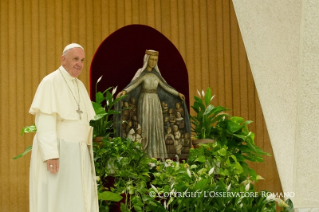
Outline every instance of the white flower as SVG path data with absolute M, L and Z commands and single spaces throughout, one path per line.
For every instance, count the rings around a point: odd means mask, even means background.
M 191 173 L 189 169 L 187 167 L 187 173 L 190 178 L 191 178 Z
M 250 183 L 248 183 L 245 188 L 245 191 L 248 191 L 250 187 Z
M 99 83 L 101 80 L 103 76 L 103 74 L 97 81 L 96 83 Z
M 210 101 L 212 101 L 212 100 L 215 96 L 215 95 L 211 97 Z
M 151 183 L 151 187 L 158 193 L 158 192 L 157 188 L 153 185 Z
M 205 93 L 202 89 L 202 94 L 204 98 L 205 94 Z
M 117 88 L 117 85 L 114 89 L 113 87 L 112 94 L 113 96 L 116 92 Z
M 278 204 L 278 206 L 283 207 L 289 207 L 289 205 L 281 199 L 279 198 L 275 198 L 275 200 Z
M 149 163 L 150 168 L 152 168 L 156 166 L 155 163 Z
M 276 197 L 273 193 L 269 193 L 271 194 L 267 195 L 266 201 L 271 201 L 276 199 Z
M 100 180 L 100 176 L 96 176 L 96 181 L 99 182 Z
M 231 187 L 231 183 L 230 183 L 227 188 L 227 191 L 229 191 Z
M 109 104 L 109 101 L 107 99 L 106 103 L 108 107 Z
M 215 167 L 211 168 L 208 174 L 209 176 L 214 172 L 214 168 Z
M 248 179 L 243 181 L 240 183 L 245 185 L 245 186 L 253 181 L 250 180 Z
M 264 180 L 264 178 L 262 176 L 258 175 L 257 175 L 256 179 L 259 180 Z
M 244 197 L 245 196 L 241 196 L 238 201 L 237 204 L 240 204 L 242 200 Z
M 166 200 L 164 202 L 164 208 L 167 209 Z
M 171 186 L 172 189 L 173 187 L 175 183 L 174 182 Z
M 198 93 L 201 98 L 201 95 L 199 91 L 197 90 Z
M 173 203 L 174 198 L 172 197 L 171 197 L 168 202 L 167 206 L 167 208 L 172 201 Z

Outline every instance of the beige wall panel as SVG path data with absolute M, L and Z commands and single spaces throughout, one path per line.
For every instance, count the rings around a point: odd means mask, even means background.
M 155 4 L 154 0 L 149 0 L 147 1 L 146 2 L 146 11 L 144 11 L 146 14 L 146 21 L 147 25 L 152 27 L 155 28 Z
M 187 23 L 185 27 L 186 35 L 186 57 L 185 61 L 187 68 L 189 72 L 189 87 L 194 89 L 189 90 L 190 97 L 190 101 L 194 101 L 193 97 L 195 94 L 197 88 L 195 86 L 194 80 L 195 76 L 194 69 L 195 71 L 194 54 L 194 45 L 193 47 L 194 41 L 194 29 L 193 10 L 193 6 L 192 1 L 186 1 L 185 4 L 185 14 L 187 14 L 185 17 L 185 22 Z
M 177 1 L 171 1 L 169 2 L 170 14 L 170 33 L 171 31 L 170 39 L 173 44 L 177 47 L 179 46 L 178 33 L 178 14 Z
M 178 44 L 178 49 L 181 54 L 183 58 L 186 58 L 185 45 L 186 45 L 185 36 L 186 32 L 185 31 L 185 27 L 186 23 L 185 22 L 185 11 L 184 2 L 185 1 L 181 0 L 176 1 L 178 2 L 177 7 L 178 7 L 177 16 L 178 21 L 177 25 L 178 29 L 178 40 L 179 46 Z
M 223 39 L 224 57 L 224 62 L 225 82 L 225 87 L 224 85 L 225 93 L 225 104 L 226 108 L 231 108 L 233 107 L 232 102 L 232 88 L 231 67 L 231 59 L 232 53 L 230 47 L 230 0 L 223 0 L 222 4 L 223 12 Z M 233 111 L 230 113 L 233 114 Z
M 13 12 L 9 12 L 8 17 L 8 37 L 9 35 L 8 44 L 9 50 L 8 48 L 9 59 L 8 63 L 11 64 L 9 68 L 10 72 L 8 80 L 10 85 L 6 88 L 9 95 L 8 101 L 9 105 L 9 111 L 8 109 L 9 114 L 7 122 L 8 126 L 17 126 L 17 115 L 16 117 L 17 107 L 16 97 L 17 91 L 17 65 L 15 56 L 17 52 L 16 51 L 16 45 L 17 47 L 16 38 L 16 6 L 14 1 L 8 1 L 8 10 Z M 14 165 L 10 159 L 9 164 L 9 172 L 11 176 L 9 179 L 9 188 L 7 191 L 10 196 L 9 201 L 10 206 L 14 210 L 18 210 L 18 206 L 12 197 L 19 195 L 17 191 L 18 185 L 18 170 L 19 164 Z M 9 145 L 8 151 L 9 157 L 16 154 L 17 150 L 16 149 L 17 144 L 15 142 L 13 145 Z M 14 141 L 17 137 L 17 132 L 10 130 L 7 132 L 9 135 L 8 141 Z
M 200 56 L 201 70 L 197 70 L 201 72 L 200 80 L 199 83 L 201 84 L 201 88 L 205 90 L 206 90 L 207 87 L 210 87 L 209 82 L 210 74 L 208 60 L 209 62 L 208 51 L 208 29 L 207 24 L 208 26 L 207 6 L 207 2 L 206 0 L 202 0 L 200 1 L 199 2 L 199 13 L 198 11 L 199 16 L 200 24 L 199 22 L 200 30 Z
M 62 33 L 63 41 L 62 46 L 64 46 L 71 42 L 71 22 L 71 11 L 70 7 L 71 7 L 70 1 L 65 1 L 61 0 L 62 2 L 62 13 L 61 15 L 63 20 L 62 23 L 63 30 Z M 62 48 L 60 51 L 63 50 Z M 35 7 L 34 5 L 33 8 Z
M 168 0 L 161 0 L 161 14 L 162 26 L 161 33 L 163 33 L 166 37 L 170 38 L 171 36 L 171 31 L 170 14 L 170 9 L 171 11 L 170 5 L 170 1 Z
M 200 15 L 200 11 L 199 6 L 200 2 L 198 1 L 193 1 L 193 6 L 192 4 L 193 10 L 193 19 L 194 23 L 193 32 L 194 37 L 193 44 L 192 44 L 194 47 L 194 55 L 195 69 L 192 70 L 195 71 L 194 78 L 192 79 L 190 79 L 194 81 L 195 88 L 201 90 L 202 88 L 202 83 L 201 85 L 202 77 L 202 71 L 201 56 L 201 39 L 200 35 L 201 35 Z
M 83 82 L 85 83 L 87 89 L 89 89 L 90 80 L 89 75 L 90 65 L 97 47 L 94 47 L 93 42 L 94 38 L 93 17 L 93 6 L 92 1 L 88 0 L 86 0 L 86 9 L 84 13 L 85 14 L 84 16 L 86 20 L 85 25 L 86 23 L 86 27 L 82 27 L 87 30 L 83 34 L 87 35 L 82 39 L 85 40 L 84 46 L 86 54 L 86 57 L 85 68 L 83 71 L 84 74 L 81 74 L 81 76 L 84 76 Z M 81 35 L 82 33 L 78 33 Z M 81 43 L 81 41 L 78 42 Z
M 46 55 L 47 59 L 46 64 L 46 69 L 50 71 L 49 72 L 56 69 L 56 67 L 55 63 L 50 62 L 56 58 L 55 49 L 56 39 L 55 26 L 57 22 L 57 18 L 56 20 L 55 15 L 56 6 L 53 2 L 51 5 L 47 5 L 44 10 L 46 14 L 46 20 L 45 18 L 47 28 L 46 31 L 47 34 L 46 39 L 46 50 L 47 48 Z
M 62 0 L 56 0 L 55 2 L 54 0 L 55 6 L 55 10 L 53 11 L 53 15 L 54 17 L 51 23 L 47 23 L 50 25 L 54 22 L 55 23 L 54 26 L 55 32 L 51 41 L 54 44 L 55 48 L 55 52 L 54 56 L 50 59 L 50 61 L 54 62 L 52 67 L 50 68 L 53 70 L 55 70 L 58 66 L 60 63 L 61 62 L 55 59 L 60 57 L 62 53 L 62 49 L 64 45 L 63 42 L 64 38 L 63 37 L 64 32 L 63 25 L 64 20 L 62 15 L 63 7 Z
M 232 77 L 231 75 L 232 83 L 232 107 L 230 108 L 234 108 L 232 110 L 233 114 L 240 114 L 240 99 L 241 101 L 240 92 L 240 84 L 239 65 L 239 40 L 238 36 L 239 32 L 238 28 L 237 19 L 235 14 L 233 5 L 231 3 L 230 6 L 230 26 L 231 30 L 230 37 L 230 43 L 231 51 L 230 49 L 231 55 L 231 70 Z
M 117 12 L 116 9 L 116 1 L 112 0 L 108 0 L 108 2 L 109 6 L 107 11 L 105 12 L 109 14 L 109 31 L 110 29 L 109 33 L 110 33 L 114 32 L 117 28 L 117 24 L 116 13 Z
M 212 90 L 213 95 L 215 95 L 215 96 L 212 102 L 215 106 L 218 101 L 219 98 L 218 93 L 218 82 L 219 80 L 217 76 L 217 53 L 217 34 L 216 13 L 216 2 L 214 1 L 207 1 L 207 11 L 208 27 L 207 25 L 208 31 L 207 30 L 208 36 L 208 53 L 209 77 L 209 86 Z
M 101 14 L 103 10 L 101 1 L 94 1 L 93 8 L 93 30 L 94 34 L 93 39 L 93 47 L 94 53 L 97 48 L 98 48 L 100 44 L 102 39 L 103 39 L 102 32 L 102 14 Z
M 116 1 L 117 11 L 117 29 L 118 29 L 124 26 L 125 24 L 125 15 L 124 17 L 125 11 L 125 0 L 118 0 Z
M 139 7 L 139 24 L 147 25 L 147 18 L 148 14 L 147 7 L 147 0 L 140 0 L 138 1 Z M 151 15 L 150 13 L 149 15 Z
M 137 0 L 132 0 L 132 24 L 139 24 L 140 22 L 140 16 L 139 5 L 139 1 Z
M 249 128 L 256 133 L 256 144 L 272 154 L 267 130 L 264 121 L 247 57 L 239 29 L 232 2 L 228 0 L 198 0 L 190 1 L 178 0 L 174 1 L 166 0 L 97 0 L 93 1 L 85 0 L 58 0 L 53 2 L 36 0 L 19 0 L 15 1 L 1 0 L 0 5 L 0 93 L 1 97 L 0 111 L 1 115 L 0 130 L 0 163 L 1 167 L 0 176 L 0 187 L 2 191 L 0 198 L 0 211 L 28 211 L 28 179 L 30 155 L 18 161 L 11 160 L 12 157 L 21 152 L 32 143 L 33 134 L 19 135 L 21 128 L 34 123 L 34 117 L 28 113 L 31 102 L 39 83 L 45 75 L 55 70 L 60 64 L 60 57 L 64 46 L 71 42 L 78 42 L 86 49 L 86 61 L 83 73 L 80 78 L 88 89 L 89 85 L 89 73 L 90 64 L 96 50 L 102 41 L 117 29 L 130 24 L 145 24 L 152 27 L 161 32 L 177 47 L 185 61 L 189 76 L 189 91 L 191 104 L 198 90 L 205 90 L 209 85 L 216 96 L 212 104 L 225 106 L 233 110 L 229 113 L 255 121 Z M 258 183 L 258 188 L 276 191 L 282 191 L 273 157 L 265 157 L 266 163 L 261 165 L 252 165 L 261 176 L 265 177 L 266 181 Z
M 101 15 L 102 25 L 102 39 L 104 39 L 110 34 L 109 23 L 109 10 L 106 8 L 109 8 L 109 4 L 108 0 L 103 0 L 102 2 L 101 0 L 103 10 L 102 11 Z
M 155 6 L 154 10 L 155 14 L 154 12 L 155 20 L 155 29 L 156 29 L 161 32 L 162 30 L 161 12 L 161 1 L 155 0 L 153 1 L 155 1 L 154 8 Z
M 16 49 L 15 60 L 18 61 L 16 67 L 16 72 L 15 76 L 16 84 L 16 93 L 12 93 L 15 97 L 13 101 L 15 102 L 15 107 L 13 107 L 15 111 L 12 111 L 12 118 L 16 119 L 16 124 L 18 128 L 23 128 L 23 121 L 19 121 L 19 117 L 24 117 L 25 113 L 24 108 L 24 104 L 20 104 L 24 102 L 24 75 L 28 73 L 23 71 L 24 62 L 23 43 L 23 37 L 24 33 L 23 24 L 23 2 L 19 3 L 15 5 L 16 18 L 15 22 L 16 44 Z M 10 163 L 12 166 L 17 168 L 16 173 L 17 175 L 11 183 L 15 183 L 15 194 L 24 198 L 28 198 L 25 195 L 25 190 L 28 189 L 24 186 L 19 186 L 20 181 L 19 176 L 24 175 L 28 172 L 25 168 L 26 164 L 24 160 L 24 162 L 20 163 L 16 167 L 15 165 L 11 159 Z M 10 204 L 16 204 L 16 208 L 20 211 L 24 209 L 24 202 L 17 202 L 11 199 Z M 14 151 L 17 155 L 19 146 L 24 142 L 16 142 L 14 146 L 15 146 Z M 17 141 L 19 137 L 18 133 L 15 133 L 14 138 Z M 15 95 L 19 93 L 21 95 Z
M 10 144 L 9 131 L 10 133 L 9 116 L 9 96 L 8 92 L 9 86 L 9 75 L 7 74 L 9 69 L 9 57 L 8 52 L 9 48 L 8 39 L 9 35 L 8 30 L 8 1 L 0 1 L 0 7 L 1 11 L 0 16 L 1 20 L 0 21 L 0 51 L 1 61 L 0 65 L 1 71 L 0 83 L 1 89 L 0 93 L 1 97 L 1 126 L 0 130 L 1 134 L 0 163 L 1 174 L 0 179 L 1 196 L 0 201 L 1 209 L 6 211 L 10 211 L 10 196 L 11 198 L 10 189 L 11 186 L 9 182 L 10 166 L 9 168 L 10 161 L 10 157 L 9 150 L 11 145 L 14 150 L 14 146 Z
M 24 60 L 23 66 L 20 72 L 23 73 L 24 89 L 23 95 L 24 99 L 22 101 L 24 106 L 20 109 L 23 111 L 23 115 L 21 117 L 17 131 L 18 132 L 22 127 L 34 122 L 33 116 L 28 114 L 28 110 L 30 106 L 33 95 L 32 88 L 32 72 L 33 74 L 32 65 L 32 44 L 31 39 L 32 41 L 31 14 L 31 5 L 30 0 L 26 0 L 28 1 L 24 1 L 23 8 L 23 25 L 24 25 L 22 38 L 23 42 L 23 51 L 21 51 L 23 55 L 23 62 Z M 24 188 L 24 192 L 21 195 L 21 199 L 25 200 L 20 202 L 23 206 L 22 211 L 26 208 L 28 208 L 28 200 L 27 202 L 29 196 L 28 177 L 22 182 L 21 176 L 19 180 L 20 181 L 19 186 Z M 32 135 L 27 135 L 22 137 L 18 135 L 17 142 L 18 146 L 17 147 L 17 152 L 19 153 L 23 152 L 25 147 L 31 145 L 32 141 Z M 28 155 L 25 160 L 18 162 L 24 165 L 20 169 L 24 172 L 19 175 L 24 177 L 28 175 L 29 171 L 28 167 L 29 167 L 30 156 Z M 14 161 L 14 166 L 16 163 Z M 0 112 L 2 112 L 1 108 Z
M 223 45 L 224 40 L 223 42 L 224 37 L 223 32 L 223 13 L 222 0 L 216 0 L 216 9 L 215 13 L 216 15 L 216 19 L 217 33 L 216 31 L 217 39 L 217 70 L 216 70 L 218 74 L 216 75 L 218 79 L 218 90 L 216 94 L 218 96 L 218 100 L 219 104 L 225 106 L 225 87 L 224 89 L 225 83 L 224 62 L 224 57 L 223 50 L 224 52 Z
M 129 25 L 132 24 L 132 1 L 130 0 L 125 0 L 125 25 Z

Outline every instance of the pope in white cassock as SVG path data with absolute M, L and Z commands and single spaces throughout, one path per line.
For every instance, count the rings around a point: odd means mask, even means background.
M 73 43 L 65 47 L 61 59 L 61 66 L 55 71 L 48 75 L 41 81 L 34 98 L 29 112 L 35 116 L 35 123 L 37 128 L 37 132 L 33 141 L 33 148 L 31 157 L 30 176 L 30 212 L 97 212 L 98 208 L 97 189 L 92 147 L 92 127 L 89 126 L 89 121 L 94 118 L 95 114 L 89 97 L 85 87 L 81 81 L 77 79 L 81 72 L 83 67 L 85 56 L 83 47 Z

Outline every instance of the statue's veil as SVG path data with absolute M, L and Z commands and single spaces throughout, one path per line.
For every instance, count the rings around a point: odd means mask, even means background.
M 139 77 L 146 68 L 147 68 L 148 62 L 150 55 L 146 53 L 144 56 L 143 65 L 143 67 L 139 69 L 138 70 L 135 74 L 131 81 L 133 81 Z M 162 78 L 165 81 L 161 75 L 160 71 L 157 64 L 156 64 L 154 68 Z M 152 52 L 156 52 L 158 51 L 152 50 L 146 50 Z

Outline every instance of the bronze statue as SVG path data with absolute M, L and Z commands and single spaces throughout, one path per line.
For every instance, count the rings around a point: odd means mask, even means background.
M 150 157 L 161 158 L 165 158 L 169 157 L 165 143 L 166 138 L 164 128 L 168 131 L 169 127 L 175 125 L 175 112 L 173 108 L 175 106 L 181 114 L 184 110 L 181 106 L 180 100 L 185 108 L 184 95 L 180 93 L 170 86 L 167 83 L 162 77 L 157 64 L 159 52 L 151 50 L 146 50 L 143 67 L 137 71 L 130 84 L 120 92 L 117 97 L 128 94 L 128 96 L 122 100 L 131 99 L 131 103 L 133 103 L 132 99 L 137 99 L 136 111 L 138 124 L 141 126 L 141 130 L 143 137 L 142 141 L 143 149 L 147 152 Z M 121 129 L 118 129 L 119 135 L 123 135 Z M 190 127 L 188 127 L 188 131 L 190 134 Z M 122 116 L 126 117 L 126 113 Z M 125 132 L 129 132 L 127 128 Z M 177 136 L 173 136 L 173 139 Z

